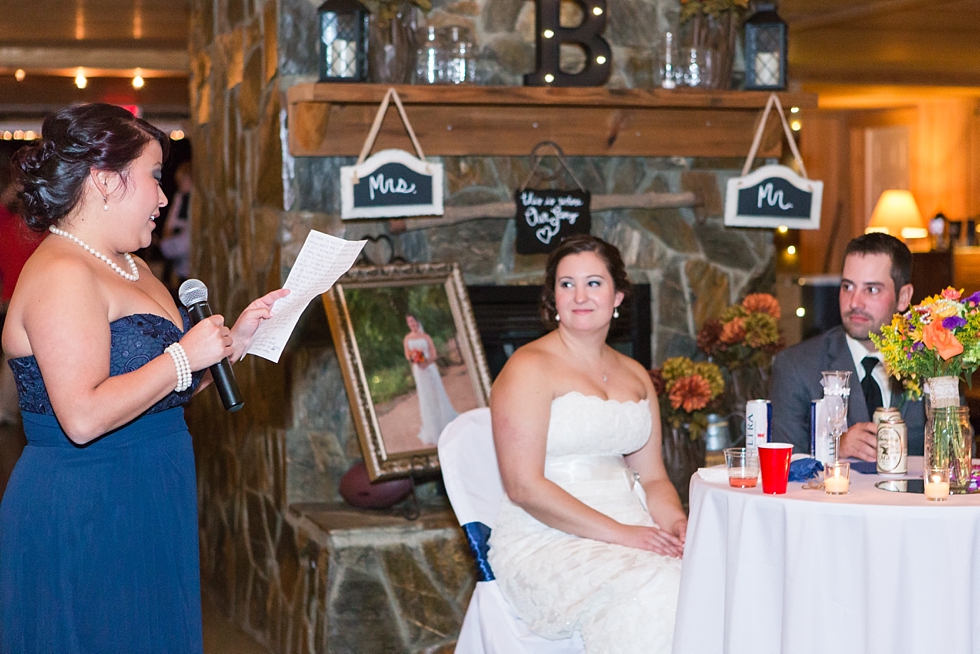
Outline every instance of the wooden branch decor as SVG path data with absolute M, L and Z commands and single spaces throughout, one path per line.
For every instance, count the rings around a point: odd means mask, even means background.
M 592 196 L 591 209 L 592 213 L 621 209 L 655 209 L 696 207 L 700 203 L 693 192 L 671 193 L 657 193 L 651 192 L 640 194 L 613 194 Z M 443 217 L 431 218 L 406 218 L 405 223 L 405 231 L 442 227 L 485 218 L 514 218 L 516 211 L 516 204 L 513 200 L 457 207 L 445 207 Z M 357 221 L 362 225 L 380 221 L 374 221 L 369 219 Z

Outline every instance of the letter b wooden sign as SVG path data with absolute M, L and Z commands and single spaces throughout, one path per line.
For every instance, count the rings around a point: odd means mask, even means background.
M 608 43 L 602 36 L 606 23 L 606 0 L 573 0 L 581 9 L 583 16 L 582 22 L 576 27 L 562 27 L 560 19 L 562 0 L 536 0 L 536 72 L 524 76 L 524 85 L 529 86 L 601 86 L 608 80 L 611 70 L 611 49 Z M 564 73 L 560 68 L 560 51 L 563 44 L 580 46 L 585 53 L 585 65 L 579 73 Z

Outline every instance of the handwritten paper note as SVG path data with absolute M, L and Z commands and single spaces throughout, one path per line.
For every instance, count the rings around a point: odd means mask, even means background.
M 260 326 L 247 353 L 257 355 L 277 363 L 286 344 L 299 318 L 311 300 L 325 292 L 353 265 L 366 241 L 348 241 L 311 230 L 283 286 L 292 292 L 274 304 L 271 318 Z

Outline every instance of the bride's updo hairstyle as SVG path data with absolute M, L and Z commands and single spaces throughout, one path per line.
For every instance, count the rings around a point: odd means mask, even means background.
M 549 329 L 557 328 L 555 298 L 555 289 L 558 265 L 566 256 L 587 252 L 593 252 L 603 261 L 613 281 L 615 290 L 623 293 L 628 299 L 631 287 L 620 252 L 616 247 L 600 238 L 585 234 L 577 234 L 566 238 L 551 252 L 547 261 L 544 284 L 540 300 L 540 314 L 543 321 Z
M 43 122 L 41 139 L 17 151 L 12 161 L 13 177 L 21 203 L 20 210 L 27 225 L 34 230 L 42 231 L 59 222 L 75 208 L 82 196 L 83 185 L 92 169 L 119 173 L 125 183 L 128 168 L 143 152 L 148 143 L 155 140 L 160 144 L 165 160 L 169 152 L 169 138 L 160 130 L 121 107 L 109 104 L 95 103 L 67 107 L 47 116 Z

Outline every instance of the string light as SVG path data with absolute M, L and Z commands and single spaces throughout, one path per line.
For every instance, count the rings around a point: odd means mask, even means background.
M 543 33 L 544 38 L 549 39 L 553 38 L 555 32 L 549 29 L 545 29 Z
M 87 85 L 88 80 L 85 76 L 82 68 L 78 68 L 75 79 L 75 83 L 78 89 L 85 89 Z
M 4 140 L 10 140 L 13 138 L 13 134 L 9 130 L 5 130 L 2 135 Z
M 26 72 L 22 69 L 17 69 L 14 74 L 15 80 L 18 82 L 22 82 L 26 76 Z
M 170 139 L 176 141 L 181 140 L 185 137 L 185 133 L 181 130 L 177 129 L 170 132 Z
M 792 130 L 795 131 L 800 131 L 801 129 L 801 122 L 798 120 L 793 120 L 790 124 Z
M 805 316 L 806 312 L 804 307 L 798 307 L 796 310 L 796 315 L 801 318 Z
M 33 140 L 36 138 L 36 134 L 33 130 L 29 130 L 24 133 L 24 139 L 27 140 Z
M 604 10 L 600 7 L 594 7 L 592 11 L 595 16 L 599 16 L 602 15 L 603 11 Z
M 13 138 L 16 140 L 23 140 L 24 134 L 25 133 L 21 130 L 15 130 L 13 134 Z
M 144 79 L 141 75 L 141 70 L 136 68 L 136 73 L 132 80 L 132 85 L 134 89 L 140 89 L 144 87 L 145 83 Z
M 800 108 L 795 106 L 790 108 L 790 112 L 794 114 L 798 113 L 800 112 Z
M 777 229 L 778 233 L 780 234 L 784 234 L 788 233 L 788 227 L 784 225 L 780 225 Z
M 600 55 L 596 57 L 596 63 L 601 65 L 605 63 L 606 61 L 606 57 L 601 55 Z
M 793 245 L 791 245 L 786 248 L 786 253 L 791 256 L 796 254 L 796 247 Z
M 555 78 L 553 74 L 549 73 L 545 75 L 545 80 L 548 84 L 549 83 L 553 82 Z

